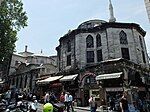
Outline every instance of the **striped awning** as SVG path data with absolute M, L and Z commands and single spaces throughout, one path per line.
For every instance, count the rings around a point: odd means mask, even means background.
M 43 80 L 41 80 L 37 81 L 37 84 L 45 84 L 58 80 L 64 76 L 52 76 L 54 77 L 49 77 Z
M 0 80 L 0 84 L 3 84 L 5 82 L 3 81 L 2 81 L 1 77 Z
M 104 74 L 96 76 L 96 80 L 111 79 L 118 78 L 121 76 L 122 72 L 118 72 L 120 73 L 114 73 L 108 74 Z
M 75 80 L 78 75 L 79 74 L 74 74 L 76 75 L 70 75 L 62 77 L 62 78 L 59 80 L 63 82 L 64 81 L 71 81 Z

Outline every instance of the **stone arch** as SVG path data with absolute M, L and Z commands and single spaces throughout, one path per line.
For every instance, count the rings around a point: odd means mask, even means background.
M 86 78 L 91 76 L 95 78 L 96 78 L 96 75 L 94 73 L 88 72 L 86 73 L 82 76 L 80 81 L 81 83 L 81 87 L 83 87 L 85 83 Z

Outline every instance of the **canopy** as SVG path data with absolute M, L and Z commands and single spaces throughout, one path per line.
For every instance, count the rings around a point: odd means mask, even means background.
M 37 81 L 38 84 L 45 84 L 50 82 L 55 81 L 63 77 L 64 76 L 52 76 L 54 77 L 50 77 L 43 80 Z
M 0 80 L 0 84 L 3 84 L 5 82 L 3 81 L 2 81 L 1 77 Z
M 5 82 L 1 81 L 0 80 L 0 84 L 3 84 Z
M 96 76 L 96 80 L 111 79 L 118 78 L 121 76 L 122 72 L 118 72 L 120 73 L 114 73 L 108 74 L 104 74 Z
M 74 74 L 76 75 L 72 75 L 64 76 L 64 77 L 59 80 L 61 81 L 70 81 L 75 80 L 78 75 L 79 74 Z

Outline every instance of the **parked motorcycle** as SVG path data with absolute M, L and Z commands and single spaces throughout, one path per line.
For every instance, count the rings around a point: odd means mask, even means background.
M 3 98 L 0 102 L 0 112 L 2 112 L 6 110 L 8 105 L 8 102 L 4 99 Z
M 24 101 L 19 101 L 18 100 L 17 105 L 15 103 L 11 104 L 8 106 L 7 107 L 5 111 L 6 112 L 27 112 L 29 110 L 28 107 L 28 103 Z
M 37 112 L 38 103 L 37 100 L 33 100 L 35 101 L 29 103 L 29 111 L 27 112 Z

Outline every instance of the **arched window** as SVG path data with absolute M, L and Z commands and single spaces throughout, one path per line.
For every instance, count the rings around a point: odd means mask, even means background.
M 86 39 L 86 46 L 87 48 L 91 48 L 94 47 L 94 43 L 93 38 L 91 35 L 88 35 Z
M 120 44 L 128 44 L 127 37 L 126 33 L 123 31 L 121 31 L 119 35 L 120 37 Z
M 142 39 L 140 35 L 139 37 L 140 43 L 142 50 L 144 48 L 143 45 Z
M 67 42 L 67 52 L 70 52 L 71 50 L 71 41 L 69 39 Z
M 101 37 L 99 33 L 96 37 L 96 46 L 99 47 L 101 46 Z

